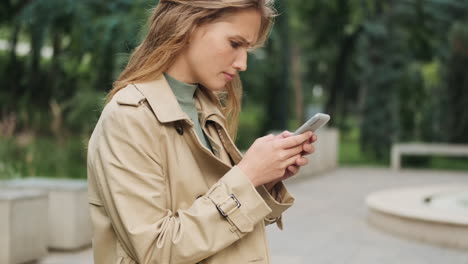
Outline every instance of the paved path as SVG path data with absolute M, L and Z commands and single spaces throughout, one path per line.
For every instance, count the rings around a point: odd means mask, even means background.
M 354 168 L 341 168 L 331 173 L 312 177 L 303 177 L 291 180 L 287 184 L 291 192 L 296 198 L 296 204 L 284 214 L 284 221 L 285 231 L 280 231 L 274 226 L 267 227 L 273 264 L 431 264 L 468 264 L 468 252 L 438 247 L 396 237 L 382 232 L 367 224 L 364 200 L 367 194 L 377 190 L 396 187 L 429 185 L 443 183 L 468 183 L 468 172 L 451 173 L 447 172 L 412 170 L 406 170 L 396 173 L 386 169 Z M 52 253 L 38 264 L 92 264 L 91 250 L 89 249 L 70 254 L 58 253 Z
M 83 250 L 75 252 L 49 252 L 49 254 L 46 258 L 41 261 L 40 261 L 36 264 L 94 264 L 93 260 L 91 247 Z
M 367 194 L 377 190 L 396 187 L 429 185 L 443 183 L 468 183 L 468 173 L 451 173 L 445 172 L 413 170 L 396 173 L 385 169 L 371 169 L 341 168 L 332 173 L 310 178 L 297 179 L 287 184 L 290 190 L 296 198 L 296 204 L 284 214 L 284 231 L 269 227 L 269 235 L 270 247 L 273 257 L 273 264 L 287 263 L 291 264 L 308 263 L 330 264 L 468 264 L 468 252 L 443 248 L 404 239 L 387 234 L 369 225 L 366 220 L 366 209 L 364 201 Z

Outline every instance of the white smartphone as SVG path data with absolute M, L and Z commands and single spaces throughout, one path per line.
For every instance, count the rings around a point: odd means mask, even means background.
M 306 122 L 299 128 L 294 132 L 294 135 L 298 135 L 303 133 L 307 131 L 310 131 L 314 132 L 318 129 L 324 125 L 330 120 L 330 116 L 326 114 L 321 113 L 317 113 Z

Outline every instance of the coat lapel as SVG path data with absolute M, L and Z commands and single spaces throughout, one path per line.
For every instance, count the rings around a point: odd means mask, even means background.
M 157 118 L 162 123 L 166 123 L 184 120 L 193 125 L 193 123 L 185 112 L 181 108 L 165 77 L 162 74 L 159 78 L 149 82 L 133 84 L 145 97 Z M 237 164 L 242 158 L 240 151 L 236 148 L 234 143 L 228 134 L 226 126 L 226 121 L 223 114 L 217 106 L 202 89 L 206 88 L 199 88 L 196 92 L 196 107 L 200 114 L 200 122 L 201 124 L 214 140 L 218 141 L 217 144 L 222 145 L 235 164 Z M 207 121 L 211 121 L 214 122 L 215 130 L 207 129 Z M 216 133 L 211 132 L 216 130 Z

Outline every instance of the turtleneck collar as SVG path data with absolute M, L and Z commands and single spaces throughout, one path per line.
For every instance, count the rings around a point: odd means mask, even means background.
M 177 80 L 168 74 L 167 73 L 163 73 L 170 87 L 175 95 L 177 99 L 178 102 L 182 104 L 194 104 L 194 96 L 198 85 L 194 84 L 188 84 Z

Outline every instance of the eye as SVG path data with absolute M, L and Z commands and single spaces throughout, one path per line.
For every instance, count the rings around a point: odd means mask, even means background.
M 230 43 L 232 47 L 232 48 L 236 49 L 240 47 L 242 45 L 239 43 L 234 41 L 230 41 Z

